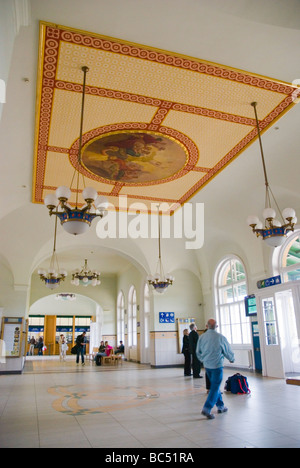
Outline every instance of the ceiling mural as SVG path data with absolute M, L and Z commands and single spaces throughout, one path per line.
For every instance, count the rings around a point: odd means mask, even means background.
M 54 192 L 59 185 L 70 185 L 75 168 L 88 179 L 85 184 L 93 187 L 118 209 L 118 195 L 126 195 L 131 202 L 142 201 L 150 213 L 151 203 L 166 202 L 171 207 L 181 205 L 212 180 L 217 185 L 216 175 L 258 137 L 251 102 L 256 101 L 261 132 L 266 129 L 291 108 L 296 89 L 292 85 L 228 67 L 177 54 L 73 29 L 41 22 L 40 33 L 37 96 L 33 203 L 42 203 L 46 195 Z M 82 66 L 88 67 L 83 125 L 82 151 L 80 161 L 78 156 L 82 91 Z M 75 201 L 76 193 L 72 188 L 71 204 Z

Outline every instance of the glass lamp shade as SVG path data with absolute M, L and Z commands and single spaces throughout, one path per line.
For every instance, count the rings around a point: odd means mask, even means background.
M 45 283 L 46 287 L 47 287 L 52 290 L 55 289 L 59 286 L 59 282 L 57 280 L 53 279 L 49 280 L 46 280 Z
M 258 217 L 254 215 L 250 215 L 248 216 L 246 221 L 249 226 L 255 225 L 255 226 L 260 222 Z
M 56 193 L 56 197 L 59 199 L 64 199 L 68 200 L 69 199 L 71 195 L 71 189 L 65 186 L 61 186 L 57 188 Z
M 98 196 L 95 201 L 94 203 L 96 208 L 102 210 L 106 210 L 109 204 L 109 203 L 106 197 L 102 196 Z
M 153 285 L 155 292 L 159 293 L 160 294 L 164 293 L 169 285 L 169 283 L 163 282 L 158 282 L 160 283 L 153 284 Z
M 83 234 L 88 231 L 90 225 L 86 222 L 83 221 L 69 220 L 62 224 L 64 230 L 70 234 L 77 235 Z
M 82 193 L 84 200 L 93 200 L 93 201 L 97 198 L 98 194 L 96 190 L 94 188 L 90 187 L 85 187 Z
M 286 238 L 285 228 L 283 227 L 276 227 L 269 229 L 265 229 L 263 232 L 263 239 L 266 244 L 272 247 L 277 247 L 283 244 Z
M 43 276 L 47 276 L 47 271 L 44 269 L 39 269 L 38 272 L 39 275 Z
M 274 227 L 281 227 L 282 223 L 277 219 L 273 219 L 273 220 L 272 222 Z
M 276 213 L 274 209 L 270 208 L 265 208 L 263 211 L 263 218 L 266 219 L 270 218 L 274 219 L 276 215 Z
M 59 201 L 55 194 L 51 193 L 52 194 L 49 194 L 45 197 L 44 202 L 45 206 L 49 207 L 53 207 L 53 208 L 57 206 L 59 202 Z
M 282 211 L 282 215 L 284 219 L 293 218 L 296 216 L 295 210 L 292 208 L 286 208 Z
M 264 240 L 268 246 L 269 245 L 271 247 L 278 247 L 282 245 L 286 239 L 286 236 L 272 236 L 274 237 L 269 237 Z

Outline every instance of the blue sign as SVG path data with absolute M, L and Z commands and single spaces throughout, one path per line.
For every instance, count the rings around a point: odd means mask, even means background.
M 258 281 L 257 284 L 258 289 L 261 289 L 279 284 L 281 284 L 281 276 L 279 275 L 272 277 L 262 280 Z
M 159 315 L 159 323 L 175 323 L 175 313 L 173 312 L 160 312 Z

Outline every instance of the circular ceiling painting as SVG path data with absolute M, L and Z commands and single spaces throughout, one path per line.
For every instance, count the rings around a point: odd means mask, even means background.
M 163 135 L 159 133 L 143 131 L 117 131 L 96 138 L 92 140 L 83 148 L 81 160 L 83 166 L 90 172 L 101 178 L 123 183 L 140 184 L 158 181 L 162 181 L 171 177 L 178 173 L 186 165 L 188 158 L 188 153 L 185 147 L 174 139 Z

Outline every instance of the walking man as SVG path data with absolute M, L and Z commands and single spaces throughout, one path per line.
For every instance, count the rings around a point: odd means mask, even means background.
M 77 337 L 76 341 L 77 349 L 76 364 L 79 364 L 79 356 L 81 356 L 81 362 L 84 367 L 85 364 L 84 359 L 86 340 L 85 335 L 86 337 L 86 334 L 85 330 L 82 334 Z
M 219 413 L 223 413 L 228 411 L 224 404 L 220 388 L 223 378 L 224 357 L 233 363 L 235 359 L 234 354 L 226 338 L 216 331 L 217 325 L 216 321 L 214 319 L 210 319 L 207 324 L 207 332 L 200 336 L 197 345 L 196 353 L 198 358 L 204 365 L 210 384 L 209 393 L 201 413 L 209 419 L 213 419 L 216 417 L 210 412 L 216 404 Z

